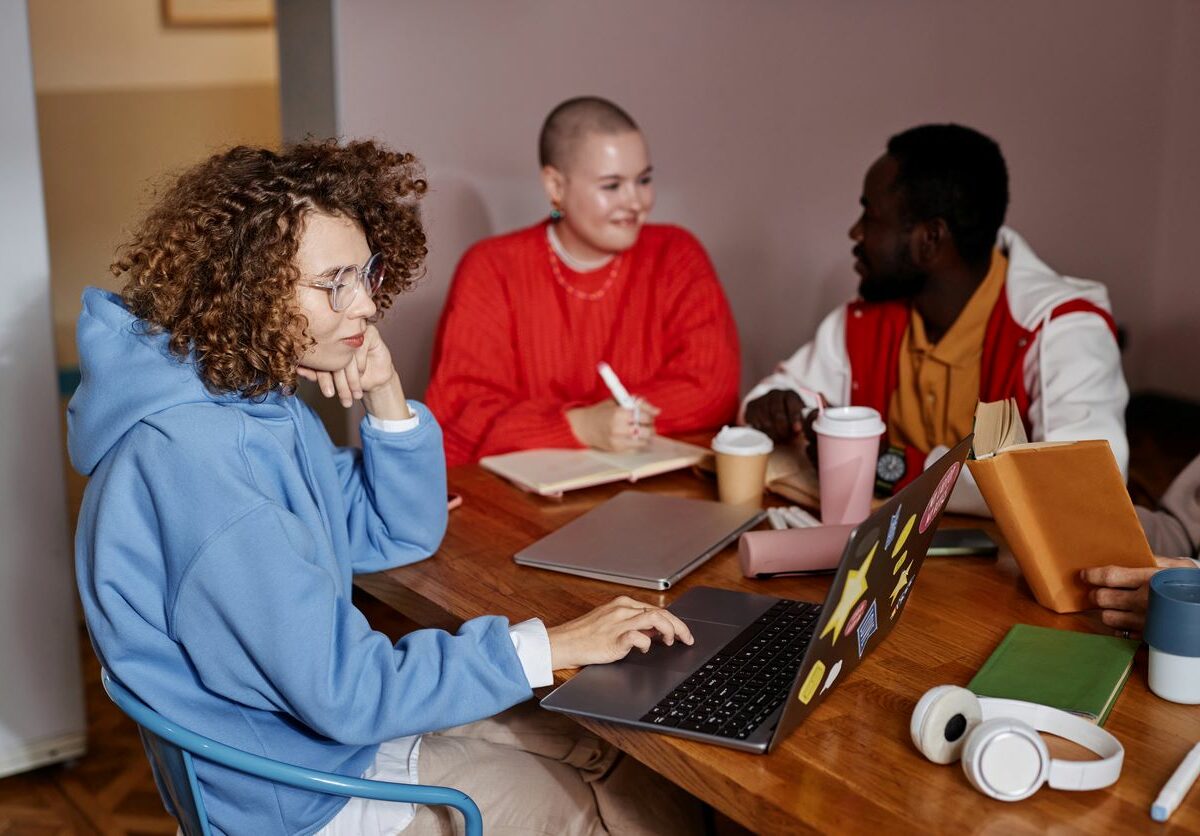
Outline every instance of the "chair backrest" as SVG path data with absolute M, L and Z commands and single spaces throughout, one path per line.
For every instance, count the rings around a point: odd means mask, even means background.
M 102 685 L 112 701 L 137 724 L 140 737 L 150 762 L 159 791 L 169 810 L 176 818 L 185 836 L 209 836 L 210 832 L 206 813 L 196 777 L 191 752 L 155 733 L 154 728 L 167 725 L 165 720 L 136 697 L 104 670 L 102 674 Z
M 185 836 L 209 836 L 207 816 L 199 789 L 190 753 L 139 726 L 139 734 L 148 757 L 151 763 L 161 796 L 168 802 L 168 808 L 177 820 Z
M 451 806 L 464 816 L 466 836 L 482 836 L 482 819 L 479 809 L 466 794 L 452 788 L 373 781 L 302 768 L 235 749 L 185 729 L 159 715 L 102 668 L 101 679 L 106 692 L 116 705 L 137 724 L 161 794 L 186 836 L 210 836 L 210 830 L 193 763 L 193 755 L 241 772 L 304 790 L 347 797 L 359 797 L 418 804 Z

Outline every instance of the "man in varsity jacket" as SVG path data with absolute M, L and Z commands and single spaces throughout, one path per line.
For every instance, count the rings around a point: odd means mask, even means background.
M 886 153 L 867 171 L 861 200 L 862 214 L 851 229 L 860 298 L 828 314 L 813 339 L 752 389 L 743 402 L 744 421 L 783 441 L 803 432 L 813 401 L 803 390 L 822 393 L 831 403 L 871 406 L 882 414 L 888 427 L 877 469 L 879 491 L 888 494 L 904 485 L 971 430 L 975 403 L 1015 397 L 1029 440 L 1107 439 L 1123 474 L 1129 458 L 1123 416 L 1128 398 L 1108 296 L 1103 284 L 1059 275 L 1040 260 L 1021 236 L 1002 226 L 1008 201 L 1007 169 L 997 143 L 974 130 L 956 125 L 923 125 L 890 138 Z M 965 471 L 951 500 L 950 510 L 990 515 L 974 483 Z

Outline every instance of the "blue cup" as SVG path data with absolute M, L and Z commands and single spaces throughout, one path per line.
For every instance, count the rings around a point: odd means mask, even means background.
M 1200 569 L 1176 568 L 1159 571 L 1151 577 L 1145 638 L 1149 648 L 1149 664 L 1148 683 L 1151 690 L 1162 698 L 1183 704 L 1200 704 Z

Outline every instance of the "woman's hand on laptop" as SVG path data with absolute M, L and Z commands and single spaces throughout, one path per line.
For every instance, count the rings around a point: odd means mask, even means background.
M 1102 610 L 1101 619 L 1104 624 L 1120 631 L 1140 631 L 1144 629 L 1149 590 L 1149 583 L 1152 576 L 1163 568 L 1193 567 L 1197 565 L 1189 559 L 1179 558 L 1155 557 L 1158 568 L 1135 568 L 1112 565 L 1083 569 L 1080 574 L 1081 579 L 1094 587 L 1089 594 L 1090 600 Z
M 655 636 L 665 644 L 672 645 L 677 639 L 690 646 L 695 641 L 686 624 L 666 609 L 649 605 L 626 596 L 620 596 L 576 619 L 548 629 L 552 666 L 555 670 L 607 663 L 623 659 L 634 647 L 647 653 Z

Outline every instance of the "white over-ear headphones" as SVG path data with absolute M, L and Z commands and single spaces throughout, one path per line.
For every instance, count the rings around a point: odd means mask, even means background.
M 990 797 L 1010 802 L 1027 798 L 1045 783 L 1056 789 L 1091 790 L 1111 786 L 1120 776 L 1124 752 L 1121 742 L 1102 728 L 1067 712 L 1038 704 L 1006 699 L 982 698 L 959 686 L 944 685 L 933 688 L 921 697 L 911 717 L 911 735 L 916 748 L 934 763 L 946 764 L 961 759 L 964 772 L 971 785 Z M 1052 759 L 1038 732 L 1047 732 L 1072 741 L 1101 756 L 1101 760 L 1075 761 Z

